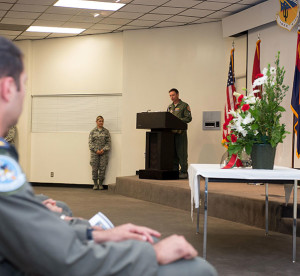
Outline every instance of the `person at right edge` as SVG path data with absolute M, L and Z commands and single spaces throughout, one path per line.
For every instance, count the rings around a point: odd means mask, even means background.
M 175 153 L 174 160 L 174 164 L 173 169 L 177 171 L 179 170 L 179 179 L 187 179 L 188 177 L 187 168 L 188 170 L 188 147 L 187 130 L 173 130 L 174 134 Z M 188 104 L 179 99 L 179 92 L 175 87 L 169 90 L 169 95 L 172 102 L 168 107 L 167 111 L 171 113 L 177 117 L 185 123 L 188 123 L 192 121 L 191 109 Z M 180 170 L 178 169 L 180 164 Z

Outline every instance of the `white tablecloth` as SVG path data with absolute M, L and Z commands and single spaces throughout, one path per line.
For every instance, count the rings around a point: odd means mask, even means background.
M 195 208 L 199 208 L 199 202 L 200 192 L 198 189 L 198 174 L 205 178 L 215 178 L 224 179 L 224 183 L 228 179 L 233 179 L 256 180 L 300 180 L 300 170 L 283 167 L 275 166 L 273 170 L 264 170 L 248 168 L 239 168 L 225 169 L 221 169 L 219 164 L 191 164 L 188 169 L 189 179 L 189 184 L 191 191 L 191 216 L 193 213 L 193 205 L 195 205 Z

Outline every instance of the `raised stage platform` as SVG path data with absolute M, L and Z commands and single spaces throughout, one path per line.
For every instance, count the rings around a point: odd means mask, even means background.
M 242 183 L 209 183 L 208 188 L 209 192 L 208 199 L 208 215 L 227 220 L 254 226 L 261 228 L 265 228 L 265 185 L 253 185 Z M 188 180 L 157 180 L 139 179 L 138 176 L 128 176 L 126 177 L 118 177 L 114 188 L 114 192 L 122 195 L 156 203 L 188 211 L 191 211 L 191 195 Z M 292 235 L 292 195 L 287 207 L 285 201 L 284 185 L 276 184 L 269 184 L 269 230 L 288 234 Z M 200 184 L 201 198 L 203 203 L 203 193 L 204 181 Z M 300 193 L 298 193 L 298 217 L 300 217 Z M 298 227 L 297 236 L 300 236 L 300 220 L 298 219 L 297 226 Z M 203 212 L 203 205 L 199 209 Z M 193 218 L 196 220 L 196 213 Z

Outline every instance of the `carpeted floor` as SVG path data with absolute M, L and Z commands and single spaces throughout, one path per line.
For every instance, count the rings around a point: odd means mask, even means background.
M 207 260 L 213 264 L 221 275 L 236 275 L 255 276 L 270 275 L 274 276 L 279 275 L 300 275 L 300 238 L 297 238 L 297 263 L 292 264 L 292 236 L 273 232 L 266 238 L 263 229 L 253 227 L 220 219 L 208 217 L 208 235 Z M 115 225 L 130 222 L 151 227 L 161 232 L 164 237 L 174 233 L 184 235 L 193 245 L 198 251 L 200 256 L 202 255 L 202 216 L 201 221 L 200 234 L 196 235 L 196 223 L 191 221 L 190 213 L 191 212 L 115 194 L 110 191 L 95 191 L 86 188 L 52 187 L 34 187 L 36 193 L 42 193 L 55 199 L 67 202 L 72 209 L 75 216 L 89 218 L 98 211 L 101 211 L 108 216 Z

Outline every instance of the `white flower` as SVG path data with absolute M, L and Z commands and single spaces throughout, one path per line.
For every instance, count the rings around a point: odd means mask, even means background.
M 266 68 L 264 68 L 262 74 L 265 75 L 267 74 L 268 69 Z
M 246 117 L 243 119 L 242 123 L 245 125 L 249 124 L 254 121 L 254 119 L 249 112 Z
M 236 111 L 232 110 L 231 110 L 227 113 L 229 114 L 233 116 L 233 117 L 237 117 L 238 113 Z
M 235 96 L 237 98 L 242 95 L 242 94 L 235 92 L 234 91 L 233 96 Z
M 248 104 L 255 104 L 257 100 L 257 96 L 256 98 L 253 94 L 254 93 L 258 93 L 253 91 L 254 92 L 250 94 L 250 95 L 244 98 L 245 103 Z M 259 90 L 254 90 L 257 91 L 261 91 Z
M 271 67 L 270 69 L 270 73 L 275 75 L 276 73 L 276 68 L 275 67 Z
M 248 132 L 240 125 L 235 129 L 245 137 L 246 136 Z
M 253 84 L 253 88 L 256 88 L 254 87 L 259 86 L 265 84 L 267 81 L 267 76 L 264 75 L 264 76 L 255 80 L 254 80 Z

